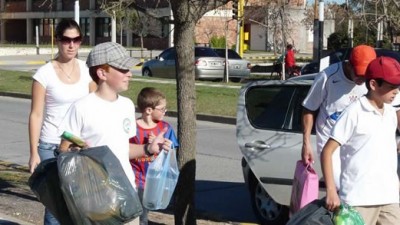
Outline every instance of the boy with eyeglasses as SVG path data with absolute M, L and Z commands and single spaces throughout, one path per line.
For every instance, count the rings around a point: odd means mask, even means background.
M 136 128 L 137 126 L 136 136 L 130 139 L 130 142 L 136 144 L 146 144 L 151 143 L 154 139 L 162 130 L 167 129 L 167 131 L 164 135 L 164 138 L 171 140 L 174 148 L 178 146 L 176 135 L 171 125 L 163 120 L 164 117 L 167 110 L 167 103 L 165 95 L 158 89 L 151 87 L 145 87 L 139 92 L 137 99 L 137 104 L 138 108 L 142 114 L 141 117 L 136 120 Z M 131 165 L 135 176 L 135 181 L 138 188 L 138 193 L 141 200 L 143 203 L 143 197 L 146 180 L 147 170 L 150 164 L 157 156 L 157 154 L 149 156 L 144 156 L 130 160 Z M 140 225 L 148 225 L 148 212 L 150 211 L 143 206 L 143 212 L 140 217 Z

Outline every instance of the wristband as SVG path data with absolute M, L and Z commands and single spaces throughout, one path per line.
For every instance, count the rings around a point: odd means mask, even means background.
M 148 149 L 149 145 L 149 143 L 146 143 L 144 146 L 144 151 L 147 156 L 151 156 L 155 153 L 150 153 Z

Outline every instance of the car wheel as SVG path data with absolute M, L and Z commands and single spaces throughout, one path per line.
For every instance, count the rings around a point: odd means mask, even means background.
M 285 224 L 288 220 L 288 208 L 275 202 L 264 189 L 261 184 L 257 182 L 257 184 L 252 186 L 251 195 L 252 207 L 257 217 L 261 224 L 270 225 L 278 225 Z
M 143 76 L 152 77 L 152 74 L 149 68 L 145 67 L 147 68 L 143 68 L 142 73 Z

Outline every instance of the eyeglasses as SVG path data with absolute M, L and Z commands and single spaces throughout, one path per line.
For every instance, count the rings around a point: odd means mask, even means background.
M 161 108 L 154 108 L 154 109 L 159 111 L 163 113 L 166 113 L 167 112 L 167 108 L 165 107 Z
M 82 41 L 82 37 L 80 36 L 79 36 L 72 38 L 64 36 L 60 36 L 62 37 L 58 38 L 58 42 L 59 40 L 62 44 L 66 45 L 71 43 L 72 41 L 75 44 L 80 43 Z

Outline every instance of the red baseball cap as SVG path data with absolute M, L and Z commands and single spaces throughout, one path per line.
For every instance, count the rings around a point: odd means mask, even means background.
M 353 48 L 349 60 L 354 69 L 355 74 L 360 76 L 361 75 L 365 75 L 366 70 L 369 63 L 377 57 L 374 48 L 371 47 L 366 45 L 360 45 Z
M 397 85 L 400 86 L 400 65 L 398 61 L 393 58 L 389 57 L 382 56 L 377 58 L 370 63 L 366 71 L 365 77 L 367 80 L 372 79 L 379 79 L 379 78 L 393 85 Z

